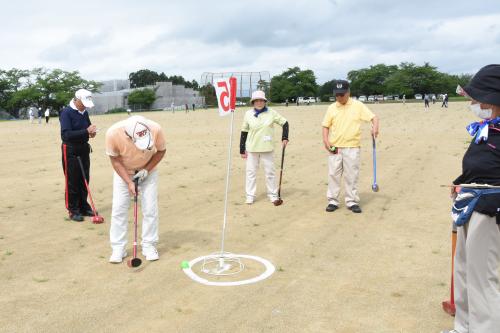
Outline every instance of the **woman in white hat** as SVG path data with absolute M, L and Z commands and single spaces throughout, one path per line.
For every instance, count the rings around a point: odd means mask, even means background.
M 282 139 L 282 146 L 285 147 L 288 142 L 288 134 L 289 128 L 287 120 L 274 110 L 267 107 L 267 100 L 263 91 L 257 90 L 252 93 L 251 102 L 254 108 L 247 111 L 244 117 L 241 134 L 240 147 L 241 158 L 246 159 L 246 204 L 253 204 L 256 195 L 256 174 L 261 160 L 264 168 L 266 178 L 267 194 L 270 201 L 277 205 L 281 202 L 278 198 L 277 188 L 275 178 L 275 170 L 273 153 L 274 147 L 274 123 L 283 127 Z

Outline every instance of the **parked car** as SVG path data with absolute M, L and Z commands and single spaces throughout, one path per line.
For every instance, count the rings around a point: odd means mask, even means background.
M 298 103 L 301 104 L 307 104 L 314 103 L 316 102 L 316 98 L 314 97 L 298 97 Z
M 367 97 L 363 95 L 359 96 L 358 100 L 362 102 L 363 102 L 367 101 Z
M 399 95 L 393 95 L 393 99 L 395 100 L 399 100 L 399 98 L 400 100 Z
M 241 101 L 236 101 L 235 104 L 237 106 L 244 106 L 247 104 L 245 102 Z
M 368 95 L 368 100 L 366 101 L 373 102 L 375 101 L 375 96 L 371 95 L 369 97 Z
M 414 95 L 415 99 L 420 100 L 422 100 L 423 96 L 420 94 L 416 94 Z

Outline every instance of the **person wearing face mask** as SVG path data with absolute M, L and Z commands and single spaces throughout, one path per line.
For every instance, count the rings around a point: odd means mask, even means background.
M 346 206 L 354 213 L 361 213 L 362 211 L 359 205 L 360 199 L 358 195 L 357 188 L 360 165 L 361 122 L 372 122 L 372 136 L 376 138 L 379 132 L 379 119 L 361 102 L 350 98 L 349 82 L 344 80 L 338 80 L 334 82 L 334 92 L 337 101 L 329 106 L 322 123 L 322 130 L 324 146 L 328 153 L 328 165 L 329 171 L 327 197 L 328 201 L 327 212 L 333 212 L 338 209 L 339 203 L 340 186 L 342 176 L 344 177 L 345 197 Z
M 463 89 L 458 88 L 457 92 L 471 99 L 470 110 L 482 120 L 466 126 L 473 139 L 463 158 L 461 175 L 452 182 L 460 188 L 456 194 L 455 187 L 452 187 L 452 194 L 455 199 L 452 209 L 452 217 L 458 230 L 454 268 L 454 290 L 456 311 L 453 330 L 441 333 L 500 333 L 500 296 L 498 271 L 500 256 L 500 65 L 489 65 L 482 68 L 478 72 Z
M 112 251 L 109 262 L 114 263 L 121 263 L 126 256 L 128 213 L 131 196 L 136 196 L 134 180 L 139 180 L 138 193 L 140 197 L 143 218 L 142 223 L 142 253 L 148 261 L 159 260 L 159 254 L 156 248 L 158 240 L 158 173 L 156 167 L 166 154 L 166 145 L 163 131 L 160 125 L 153 121 L 140 116 L 132 116 L 124 120 L 117 122 L 108 129 L 106 135 L 106 153 L 109 157 L 114 170 L 113 181 L 113 195 L 110 234 L 110 240 Z
M 241 133 L 240 144 L 240 153 L 242 158 L 246 160 L 246 204 L 253 204 L 256 196 L 256 175 L 259 165 L 259 161 L 263 163 L 266 178 L 267 194 L 270 201 L 279 206 L 281 202 L 278 197 L 278 191 L 275 179 L 275 170 L 273 153 L 274 147 L 274 124 L 282 125 L 283 131 L 281 139 L 283 148 L 288 144 L 289 125 L 286 119 L 273 109 L 266 107 L 267 100 L 263 91 L 257 90 L 252 93 L 251 102 L 254 108 L 247 111 L 244 117 Z
M 79 89 L 75 93 L 68 106 L 64 108 L 60 115 L 60 121 L 62 145 L 61 144 L 63 170 L 65 177 L 65 205 L 71 220 L 77 222 L 82 222 L 85 216 L 94 216 L 93 212 L 87 201 L 87 191 L 78 159 L 82 162 L 87 182 L 90 182 L 90 156 L 91 148 L 88 142 L 90 138 L 95 138 L 97 131 L 96 126 L 91 123 L 87 109 L 93 108 L 94 104 L 92 100 L 92 93 L 85 89 Z

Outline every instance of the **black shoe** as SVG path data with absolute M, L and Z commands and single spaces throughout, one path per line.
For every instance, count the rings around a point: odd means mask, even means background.
M 83 216 L 79 214 L 71 214 L 70 216 L 70 220 L 77 222 L 83 222 L 84 220 Z
M 326 211 L 329 212 L 333 212 L 338 209 L 338 206 L 337 206 L 333 204 L 328 204 L 327 208 L 326 206 Z
M 347 208 L 350 210 L 354 213 L 361 213 L 362 211 L 359 205 L 354 205 Z
M 90 217 L 94 216 L 94 214 L 92 210 L 85 210 L 81 212 L 82 217 L 83 216 Z

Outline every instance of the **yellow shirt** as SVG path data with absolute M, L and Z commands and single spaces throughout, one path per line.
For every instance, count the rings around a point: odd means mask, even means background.
M 268 108 L 268 111 L 260 113 L 258 117 L 254 117 L 255 113 L 254 109 L 248 110 L 244 117 L 242 128 L 242 132 L 248 132 L 248 135 L 246 143 L 246 151 L 251 152 L 270 152 L 274 150 L 274 125 L 275 123 L 282 126 L 288 121 L 285 118 L 272 109 Z
M 151 131 L 153 145 L 150 150 L 141 150 L 137 148 L 130 137 L 125 132 L 126 121 L 124 120 L 116 123 L 107 130 L 105 142 L 106 146 L 106 153 L 108 156 L 121 157 L 123 163 L 129 174 L 133 175 L 135 171 L 144 168 L 152 157 L 157 151 L 163 151 L 166 149 L 166 145 L 164 135 L 160 125 L 154 121 L 148 120 L 147 124 Z
M 344 105 L 337 102 L 330 105 L 324 117 L 322 124 L 323 127 L 329 128 L 329 141 L 332 146 L 344 148 L 360 147 L 361 135 L 361 121 L 371 121 L 375 116 L 362 102 L 349 98 L 348 102 Z

